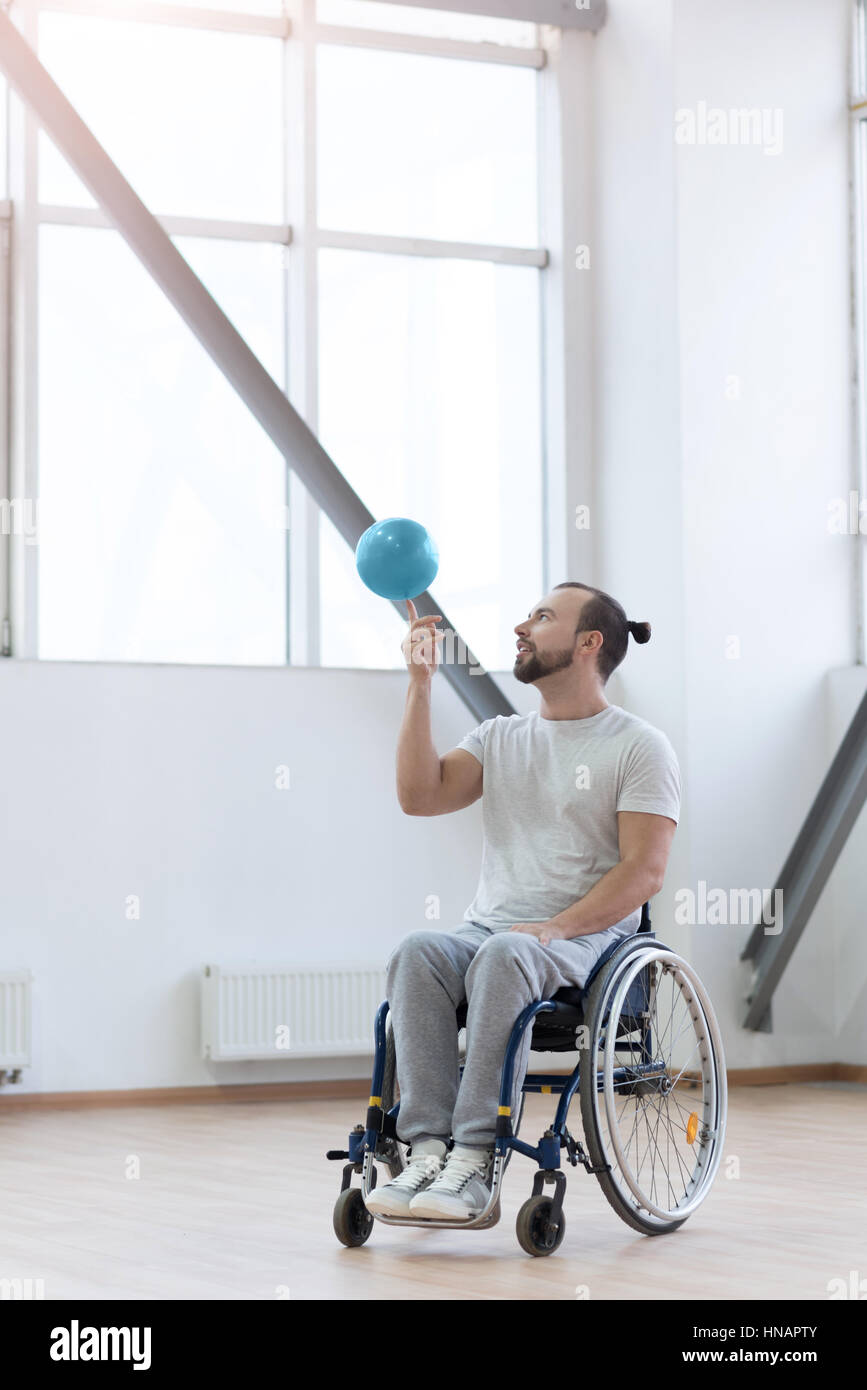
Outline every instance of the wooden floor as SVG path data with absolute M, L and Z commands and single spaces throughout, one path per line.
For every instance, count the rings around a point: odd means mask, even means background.
M 340 1186 L 340 1163 L 325 1160 L 325 1149 L 346 1147 L 348 1130 L 364 1119 L 365 1101 L 336 1100 L 11 1112 L 0 1127 L 0 1278 L 42 1279 L 46 1300 L 65 1298 L 268 1300 L 278 1298 L 337 1300 L 571 1300 L 584 1285 L 591 1299 L 770 1298 L 826 1300 L 829 1279 L 867 1276 L 867 1086 L 835 1082 L 731 1089 L 726 1148 L 714 1188 L 699 1211 L 671 1235 L 648 1239 L 626 1227 L 607 1204 L 595 1178 L 567 1165 L 566 1230 L 563 1245 L 550 1257 L 524 1255 L 515 1238 L 516 1211 L 530 1193 L 534 1164 L 516 1153 L 504 1178 L 501 1223 L 487 1231 L 400 1229 L 376 1223 L 366 1246 L 347 1250 L 332 1233 L 332 1207 Z M 534 1142 L 554 1114 L 555 1096 L 527 1095 L 520 1137 Z M 581 1135 L 577 1102 L 569 1116 L 573 1132 Z M 732 1157 L 739 1161 L 740 1177 L 725 1176 Z M 140 1177 L 125 1176 L 138 1158 Z

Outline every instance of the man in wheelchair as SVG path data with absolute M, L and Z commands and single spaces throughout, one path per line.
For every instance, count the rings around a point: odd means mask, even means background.
M 666 736 L 649 723 L 606 700 L 603 687 L 626 655 L 629 633 L 641 644 L 650 639 L 650 624 L 628 621 L 620 603 L 598 589 L 572 582 L 557 585 L 515 629 L 518 648 L 513 673 L 519 681 L 539 687 L 540 711 L 485 720 L 440 760 L 431 741 L 431 681 L 438 663 L 439 615 L 422 619 L 408 600 L 410 625 L 402 645 L 410 678 L 397 752 L 397 791 L 404 813 L 429 817 L 460 810 L 482 797 L 484 844 L 478 891 L 461 924 L 449 931 L 419 929 L 401 940 L 387 959 L 387 995 L 393 1030 L 400 1101 L 398 1139 L 409 1146 L 408 1162 L 398 1176 L 364 1196 L 368 1211 L 388 1216 L 465 1220 L 483 1211 L 490 1195 L 501 1070 L 508 1040 L 522 1008 L 567 986 L 583 986 L 597 959 L 614 941 L 638 931 L 642 906 L 662 885 L 681 804 L 678 760 Z M 515 1115 L 528 1067 L 532 1030 L 527 1028 L 515 1065 L 511 1114 Z M 467 1051 L 461 1079 L 456 1012 L 465 1000 Z

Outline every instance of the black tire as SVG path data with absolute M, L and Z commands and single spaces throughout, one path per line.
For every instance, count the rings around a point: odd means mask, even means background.
M 628 937 L 600 971 L 594 980 L 584 1006 L 584 1016 L 588 1031 L 588 1047 L 579 1051 L 579 1091 L 582 1122 L 588 1154 L 594 1166 L 604 1166 L 608 1160 L 599 1130 L 594 1101 L 597 1079 L 597 1046 L 600 1029 L 600 1014 L 607 993 L 610 1002 L 615 990 L 607 991 L 613 975 L 620 973 L 623 962 L 636 951 L 650 944 L 660 946 L 655 938 L 643 933 Z M 641 1234 L 654 1235 L 666 1234 L 679 1228 L 687 1218 L 665 1222 L 648 1214 L 644 1217 L 637 1207 L 628 1202 L 607 1172 L 598 1172 L 596 1176 L 608 1202 L 620 1218 L 629 1226 Z
M 373 1228 L 375 1217 L 367 1210 L 361 1189 L 350 1187 L 343 1191 L 336 1201 L 333 1214 L 333 1224 L 335 1233 L 339 1241 L 347 1247 L 355 1247 L 363 1245 L 369 1237 Z
M 518 1241 L 524 1251 L 533 1256 L 546 1256 L 557 1250 L 562 1242 L 565 1232 L 565 1216 L 561 1209 L 558 1230 L 554 1234 L 548 1229 L 553 1199 L 542 1194 L 528 1198 L 519 1211 L 516 1223 L 516 1232 Z

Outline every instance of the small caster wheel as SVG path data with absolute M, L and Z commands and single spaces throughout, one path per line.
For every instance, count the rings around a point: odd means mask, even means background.
M 346 1246 L 353 1247 L 363 1245 L 370 1235 L 374 1224 L 374 1216 L 366 1208 L 361 1190 L 349 1187 L 342 1192 L 335 1203 L 333 1218 L 334 1231 L 339 1241 Z
M 533 1256 L 543 1256 L 554 1252 L 561 1245 L 565 1231 L 565 1218 L 561 1209 L 558 1231 L 554 1232 L 550 1229 L 549 1220 L 554 1199 L 540 1194 L 529 1198 L 519 1210 L 516 1225 L 516 1232 L 518 1241 L 524 1251 Z

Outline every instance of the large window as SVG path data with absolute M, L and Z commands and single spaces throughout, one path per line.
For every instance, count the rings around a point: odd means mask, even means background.
M 545 57 L 535 25 L 363 0 L 178 0 L 173 6 L 18 0 L 24 29 L 47 69 L 375 517 L 408 514 L 428 526 L 441 550 L 434 595 L 484 666 L 511 669 L 513 626 L 543 585 L 542 279 L 547 256 L 540 245 L 538 79 Z M 13 652 L 61 659 L 400 667 L 400 621 L 392 605 L 364 589 L 352 553 L 76 173 L 10 94 L 10 214 L 27 220 L 34 237 L 33 259 L 16 258 L 19 327 L 33 351 L 10 359 L 10 373 L 36 365 L 25 419 L 30 476 L 38 488 L 38 543 L 6 536 L 28 597 Z

